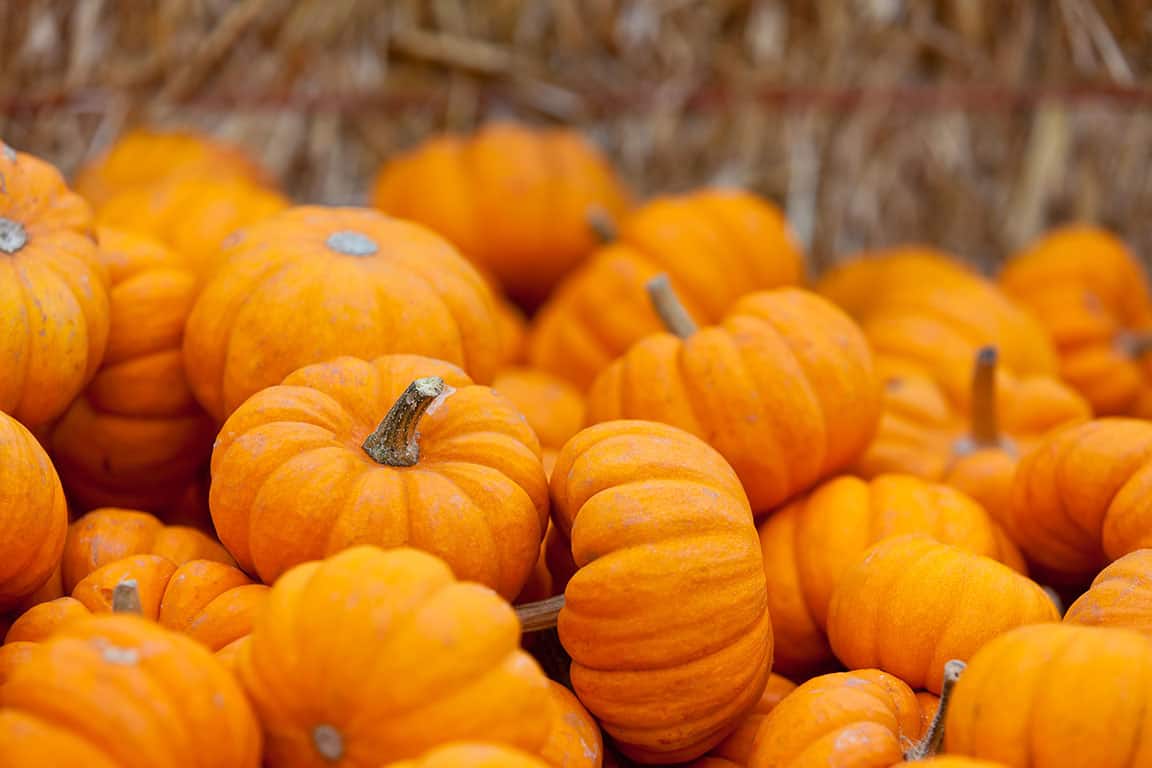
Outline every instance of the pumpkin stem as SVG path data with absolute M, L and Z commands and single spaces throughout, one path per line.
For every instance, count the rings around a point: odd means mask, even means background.
M 345 752 L 342 734 L 333 725 L 321 724 L 313 727 L 312 736 L 313 743 L 317 751 L 325 760 L 335 763 L 341 761 Z
M 662 273 L 648 280 L 645 286 L 653 308 L 668 331 L 683 339 L 689 338 L 697 332 L 698 327 L 687 311 L 672 287 L 667 273 Z
M 1152 352 L 1152 330 L 1125 330 L 1117 334 L 1115 338 L 1115 345 L 1122 354 L 1135 359 Z
M 123 613 L 142 614 L 142 609 L 137 580 L 133 579 L 124 579 L 114 586 L 112 601 L 112 612 L 117 613 Z
M 619 239 L 615 223 L 607 211 L 599 206 L 592 206 L 587 210 L 586 221 L 590 229 L 601 244 L 609 244 Z
M 985 346 L 980 349 L 976 357 L 973 374 L 970 413 L 970 438 L 974 448 L 999 447 L 1001 440 L 996 403 L 996 372 L 998 353 L 994 346 Z
M 947 662 L 944 667 L 943 682 L 938 707 L 931 723 L 923 738 L 905 752 L 905 760 L 911 762 L 925 759 L 934 756 L 938 751 L 943 741 L 947 712 L 955 684 L 967 666 L 964 661 L 954 659 Z
M 0 252 L 10 255 L 17 253 L 27 244 L 28 240 L 27 232 L 21 223 L 4 217 L 0 217 Z
M 545 600 L 514 606 L 522 627 L 522 633 L 529 633 L 549 629 L 556 626 L 559 613 L 565 604 L 565 598 L 562 594 Z
M 417 428 L 422 417 L 432 403 L 446 391 L 446 383 L 439 377 L 423 377 L 413 381 L 400 396 L 376 429 L 363 441 L 362 448 L 376 463 L 396 467 L 407 467 L 417 465 L 420 455 Z

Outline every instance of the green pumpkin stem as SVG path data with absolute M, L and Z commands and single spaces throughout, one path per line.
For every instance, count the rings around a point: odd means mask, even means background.
M 376 463 L 394 467 L 409 467 L 417 464 L 420 456 L 418 437 L 418 427 L 421 419 L 432 403 L 447 390 L 445 382 L 440 377 L 424 377 L 415 380 L 405 389 L 375 430 L 363 441 L 362 448 Z
M 666 273 L 662 273 L 648 280 L 645 287 L 653 308 L 663 324 L 668 331 L 683 339 L 689 338 L 698 331 L 698 326 L 691 317 L 675 292 Z
M 976 357 L 973 374 L 970 411 L 970 438 L 974 448 L 992 448 L 1000 446 L 1001 440 L 996 399 L 996 373 L 998 353 L 994 346 L 985 346 L 980 349 Z
M 905 760 L 909 762 L 923 760 L 936 755 L 943 742 L 947 714 L 954 687 L 966 667 L 965 662 L 954 659 L 947 662 L 944 667 L 943 682 L 939 703 L 932 721 L 923 737 L 905 752 Z
M 112 600 L 112 612 L 117 613 L 129 613 L 138 615 L 142 614 L 142 609 L 137 580 L 133 579 L 124 579 L 114 586 Z
M 556 626 L 559 613 L 565 604 L 565 599 L 562 594 L 548 599 L 516 606 L 515 610 L 522 627 L 522 633 L 527 633 L 545 630 Z
M 615 223 L 609 213 L 603 208 L 599 206 L 592 206 L 587 210 L 586 221 L 590 229 L 602 246 L 617 241 L 618 235 Z
M 26 246 L 28 241 L 27 233 L 24 227 L 20 222 L 0 216 L 0 252 L 10 255 L 14 255 Z

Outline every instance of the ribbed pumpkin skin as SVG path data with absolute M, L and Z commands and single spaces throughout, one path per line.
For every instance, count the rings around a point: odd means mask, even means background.
M 899 679 L 876 669 L 864 669 L 851 672 L 826 674 L 803 683 L 766 716 L 756 736 L 748 768 L 774 768 L 835 765 L 856 768 L 879 768 L 902 760 L 904 749 L 923 735 L 919 706 L 912 690 Z
M 553 521 L 569 537 L 577 570 L 565 589 L 566 604 L 558 616 L 559 639 L 572 658 L 571 679 L 578 697 L 627 756 L 647 763 L 674 763 L 698 757 L 724 738 L 759 699 L 771 668 L 772 642 L 761 560 L 750 509 L 738 479 L 719 454 L 691 434 L 663 424 L 617 420 L 580 431 L 562 450 L 552 477 Z
M 3 640 L 4 644 L 27 642 L 33 643 L 42 642 L 66 624 L 91 615 L 91 610 L 80 601 L 67 596 L 40 603 L 28 609 L 13 621 Z
M 383 768 L 547 768 L 548 764 L 536 756 L 514 749 L 499 745 L 480 742 L 458 742 L 436 748 L 418 759 L 387 763 Z
M 554 715 L 553 724 L 547 741 L 540 751 L 541 758 L 554 768 L 600 768 L 603 761 L 603 740 L 599 726 L 594 719 L 570 690 L 554 680 L 548 680 Z
M 1019 463 L 1005 524 L 1025 554 L 1049 583 L 1075 585 L 1088 583 L 1107 563 L 1137 549 L 1152 547 L 1152 509 L 1146 501 L 1152 491 L 1152 425 L 1146 421 L 1112 417 L 1074 425 L 1053 432 Z
M 559 451 L 567 441 L 585 426 L 585 401 L 582 393 L 567 381 L 551 374 L 533 369 L 516 367 L 504 369 L 497 374 L 492 383 L 492 388 L 511 402 L 526 419 L 540 441 L 545 472 L 550 476 Z
M 68 526 L 68 510 L 62 487 L 49 458 L 33 435 L 17 421 L 6 414 L 0 413 L 0 613 L 16 608 L 48 581 L 59 564 Z
M 950 487 L 906 475 L 889 474 L 867 481 L 849 475 L 832 479 L 771 515 L 758 526 L 768 587 L 768 601 L 776 644 L 776 670 L 802 678 L 835 662 L 826 637 L 828 611 L 835 589 L 845 574 L 870 546 L 889 537 L 920 532 L 977 554 L 1021 566 L 1018 553 L 979 504 Z
M 250 638 L 236 657 L 237 673 L 255 707 L 267 737 L 266 764 L 283 768 L 374 765 L 412 758 L 447 742 L 479 738 L 536 752 L 546 741 L 553 719 L 547 681 L 536 663 L 519 648 L 520 625 L 512 609 L 490 590 L 474 583 L 457 582 L 442 560 L 409 548 L 384 551 L 373 547 L 355 547 L 325 560 L 294 567 L 276 582 Z M 326 759 L 319 751 L 314 728 L 329 725 L 339 735 L 343 759 Z
M 212 458 L 211 513 L 221 540 L 245 570 L 270 583 L 288 568 L 361 543 L 389 547 L 410 545 L 443 557 L 460 577 L 484 583 L 510 599 L 519 593 L 537 558 L 548 517 L 547 487 L 535 434 L 510 404 L 487 387 L 477 386 L 457 367 L 436 359 L 396 354 L 368 362 L 350 357 L 299 369 L 278 386 L 259 392 L 232 415 L 220 432 Z M 423 416 L 419 426 L 420 460 L 414 467 L 379 465 L 361 446 L 403 391 L 417 378 L 439 375 L 453 390 Z
M 665 272 L 693 318 L 701 324 L 717 323 L 736 300 L 747 293 L 803 282 L 804 257 L 788 230 L 782 212 L 764 200 L 744 192 L 714 189 L 678 197 L 656 198 L 621 222 L 617 241 L 599 250 L 586 264 L 563 281 L 535 318 L 529 340 L 529 360 L 534 367 L 554 373 L 586 390 L 599 372 L 637 341 L 664 329 L 644 291 L 648 279 Z
M 0 141 L 0 246 L 0 366 L 6 372 L 0 379 L 0 410 L 34 429 L 57 418 L 94 375 L 103 357 L 109 329 L 108 276 L 96 253 L 91 210 L 82 198 L 70 191 L 56 168 L 33 156 L 15 152 Z
M 291 208 L 257 223 L 230 238 L 219 268 L 203 289 L 189 317 L 184 343 L 185 365 L 196 398 L 220 422 L 251 395 L 268 386 L 276 385 L 297 368 L 349 354 L 366 360 L 388 353 L 426 354 L 459 365 L 479 381 L 489 381 L 499 362 L 499 336 L 495 323 L 494 297 L 481 276 L 444 240 L 425 228 L 365 209 L 304 206 Z
M 737 301 L 721 325 L 701 329 L 685 340 L 664 332 L 643 339 L 599 375 L 588 394 L 588 419 L 592 423 L 621 419 L 644 419 L 671 424 L 702 438 L 719 451 L 739 475 L 754 511 L 759 515 L 855 461 L 868 446 L 880 417 L 881 391 L 867 343 L 854 323 L 838 308 L 815 294 L 791 288 L 752 294 Z
M 764 692 L 752 711 L 742 719 L 734 731 L 714 748 L 708 755 L 729 761 L 738 766 L 747 766 L 750 761 L 756 734 L 769 713 L 797 688 L 796 684 L 779 674 L 773 673 L 769 676 Z
M 536 129 L 511 123 L 491 123 L 469 137 L 437 136 L 390 160 L 379 172 L 372 189 L 372 204 L 388 214 L 420 223 L 447 237 L 466 256 L 494 275 L 509 295 L 528 305 L 539 304 L 553 286 L 597 246 L 597 238 L 589 223 L 590 214 L 598 211 L 615 221 L 623 217 L 629 206 L 629 195 L 605 158 L 577 132 L 560 129 Z
M 956 685 L 946 723 L 945 751 L 998 761 L 1013 768 L 1140 768 L 1152 764 L 1152 640 L 1131 630 L 1059 624 L 1018 628 L 986 644 L 971 660 Z
M 0 689 L 0 763 L 7 768 L 34 768 L 47 765 L 110 766 L 117 768 L 213 768 L 220 766 L 255 768 L 260 765 L 261 735 L 251 708 L 233 677 L 208 651 L 195 642 L 135 616 L 105 615 L 79 620 L 67 626 L 37 648 Z
M 965 662 L 988 641 L 1020 625 L 1060 621 L 1060 616 L 1051 600 L 1039 585 L 996 561 L 939 542 L 920 533 L 886 539 L 868 550 L 842 577 L 831 599 L 828 616 L 828 638 L 837 657 L 849 668 L 878 667 L 901 678 L 911 686 L 940 694 L 945 662 L 955 658 Z
M 1137 630 L 1152 638 L 1152 549 L 1140 549 L 1120 557 L 1101 571 L 1094 580 L 1089 590 L 1070 605 L 1064 617 L 1064 622 L 1073 624 L 1117 627 Z

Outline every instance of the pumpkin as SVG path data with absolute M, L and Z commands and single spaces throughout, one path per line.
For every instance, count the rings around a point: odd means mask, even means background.
M 427 354 L 461 366 L 481 382 L 493 376 L 500 352 L 493 297 L 479 274 L 445 241 L 421 226 L 363 209 L 302 206 L 289 209 L 245 229 L 229 240 L 221 267 L 203 289 L 189 317 L 184 340 L 185 365 L 194 394 L 208 412 L 221 422 L 248 397 L 266 387 L 276 385 L 297 368 L 347 354 L 369 359 L 387 353 Z
M 998 279 L 1004 290 L 1039 319 L 1050 332 L 1059 355 L 1061 376 L 1087 399 L 1097 415 L 1152 415 L 1152 366 L 1147 339 L 1152 329 L 1152 299 L 1149 295 L 1147 274 L 1140 262 L 1117 237 L 1099 228 L 1081 225 L 1064 227 L 1050 232 L 1007 260 Z
M 16 608 L 46 583 L 59 565 L 68 526 L 68 510 L 59 479 L 47 455 L 32 434 L 11 416 L 0 412 L 0 613 Z
M 109 149 L 82 167 L 74 179 L 75 190 L 97 208 L 116 195 L 124 191 L 154 186 L 177 179 L 210 179 L 215 181 L 241 179 L 267 187 L 272 186 L 269 174 L 238 146 L 188 132 L 139 129 L 121 135 Z
M 1152 425 L 1146 421 L 1113 417 L 1068 426 L 1051 433 L 1019 463 L 1004 524 L 1046 582 L 1055 585 L 1087 584 L 1107 563 L 1137 549 L 1152 547 L 1152 509 L 1146 502 L 1152 486 Z
M 1089 590 L 1071 604 L 1064 616 L 1064 622 L 1073 624 L 1121 627 L 1140 631 L 1152 638 L 1152 549 L 1138 549 L 1119 558 L 1107 566 L 1096 576 Z
M 417 759 L 400 761 L 386 764 L 386 768 L 545 768 L 548 764 L 538 757 L 507 746 L 482 742 L 458 742 L 438 747 Z
M 567 584 L 557 622 L 560 641 L 572 659 L 570 677 L 576 694 L 625 755 L 642 762 L 669 763 L 697 758 L 725 738 L 760 699 L 772 663 L 771 623 L 766 609 L 765 580 L 751 512 L 738 478 L 718 452 L 687 432 L 659 423 L 618 420 L 590 427 L 574 436 L 562 450 L 552 476 L 553 520 L 569 540 L 577 571 Z
M 697 330 L 664 278 L 649 283 L 658 310 L 672 332 L 653 335 L 639 342 L 599 375 L 588 394 L 588 419 L 593 423 L 618 419 L 644 419 L 671 424 L 705 439 L 732 465 L 743 484 L 753 511 L 761 514 L 855 461 L 869 444 L 879 419 L 881 396 L 867 343 L 850 319 L 830 303 L 812 293 L 790 288 L 752 294 L 736 302 L 721 325 Z
M 548 680 L 553 709 L 553 722 L 548 738 L 540 752 L 541 757 L 554 768 L 600 768 L 603 760 L 603 741 L 599 726 L 571 691 L 553 680 Z
M 779 674 L 772 673 L 769 677 L 763 693 L 753 709 L 744 717 L 733 731 L 709 753 L 711 757 L 727 760 L 738 766 L 747 766 L 752 754 L 755 737 L 767 715 L 797 688 L 796 684 Z
M 288 568 L 361 543 L 392 547 L 408 544 L 446 559 L 458 577 L 486 584 L 510 599 L 520 591 L 536 561 L 548 518 L 548 492 L 536 437 L 521 415 L 489 388 L 476 385 L 458 368 L 446 362 L 416 356 L 392 355 L 369 362 L 349 357 L 303 368 L 248 400 L 222 427 L 212 457 L 211 513 L 221 540 L 243 568 L 269 584 Z
M 1022 558 L 1000 528 L 977 503 L 953 488 L 907 475 L 885 474 L 868 481 L 847 475 L 832 479 L 774 513 L 758 526 L 768 589 L 768 602 L 776 645 L 776 670 L 802 678 L 833 665 L 834 657 L 826 637 L 829 607 L 835 589 L 850 568 L 870 546 L 887 538 L 910 533 L 924 533 L 942 542 L 1022 568 Z
M 895 675 L 913 687 L 939 693 L 945 663 L 953 659 L 965 661 L 989 640 L 1017 626 L 1061 620 L 1054 604 L 1042 587 L 997 561 L 937 541 L 920 533 L 886 539 L 868 549 L 842 576 L 832 596 L 828 611 L 827 628 L 830 645 L 839 659 L 850 668 L 878 668 Z
M 181 348 L 184 325 L 194 300 L 196 280 L 176 254 L 148 238 L 103 228 L 99 231 L 100 257 L 111 276 L 109 340 L 102 365 L 87 389 L 69 408 L 53 429 L 48 443 L 68 496 L 81 507 L 120 506 L 162 512 L 175 507 L 208 459 L 216 427 L 200 408 L 187 385 Z
M 457 582 L 446 564 L 429 554 L 403 547 L 391 550 L 362 546 L 290 569 L 275 584 L 246 644 L 240 647 L 236 671 L 254 705 L 267 738 L 266 763 L 283 767 L 382 763 L 415 757 L 446 742 L 479 738 L 536 753 L 548 738 L 553 712 L 547 682 L 536 663 L 519 648 L 519 627 L 514 611 L 489 589 L 475 583 Z
M 238 768 L 258 768 L 261 757 L 261 735 L 250 706 L 231 674 L 200 644 L 136 616 L 103 615 L 72 622 L 37 647 L 0 688 L 0 763 L 8 768 L 36 768 L 47 765 L 84 766 L 88 768 L 128 768 L 234 766 Z
M 527 368 L 505 368 L 493 378 L 492 388 L 510 401 L 518 412 L 522 413 L 540 441 L 545 472 L 550 476 L 558 454 L 563 445 L 585 425 L 585 404 L 583 394 L 567 381 L 552 374 Z
M 1148 726 L 1152 705 L 1152 640 L 1132 630 L 1060 624 L 1025 626 L 1002 635 L 985 645 L 972 658 L 956 686 L 947 717 L 944 743 L 946 752 L 1001 762 L 1007 766 L 1037 768 L 1136 768 L 1152 761 L 1152 729 Z
M 526 306 L 537 305 L 559 280 L 595 249 L 598 240 L 588 220 L 592 211 L 614 219 L 623 215 L 630 205 L 629 194 L 606 159 L 578 133 L 565 129 L 540 129 L 500 121 L 486 125 L 470 137 L 439 135 L 391 159 L 379 171 L 372 189 L 372 204 L 387 213 L 423 224 L 445 236 L 464 254 L 494 276 L 509 295 Z
M 69 527 L 61 561 L 62 584 L 64 593 L 71 594 L 79 582 L 100 567 L 133 555 L 148 554 L 161 556 L 177 565 L 193 560 L 204 559 L 232 565 L 233 560 L 220 544 L 201 531 L 186 526 L 166 525 L 155 517 L 141 511 L 113 508 L 102 508 L 90 512 L 74 521 Z
M 1005 764 L 1001 763 L 955 755 L 940 755 L 916 762 L 916 768 L 1008 768 Z M 890 768 L 907 768 L 907 763 L 902 761 Z
M 934 380 L 917 374 L 891 376 L 885 380 L 883 415 L 874 440 L 853 469 L 866 478 L 898 471 L 950 484 L 971 496 L 999 521 L 1005 518 L 1010 500 L 1012 482 L 1020 456 L 1034 448 L 1045 435 L 1061 426 L 1090 419 L 1090 406 L 1076 393 L 1056 379 L 1045 376 L 1017 376 L 999 367 L 997 350 L 993 346 L 978 349 L 972 368 L 971 386 L 962 399 L 952 400 Z
M 498 295 L 495 302 L 495 318 L 499 350 L 498 359 L 502 366 L 517 366 L 525 360 L 526 356 L 527 322 L 521 310 L 502 297 Z
M 95 374 L 104 353 L 109 328 L 108 277 L 96 254 L 91 212 L 84 200 L 69 190 L 59 172 L 53 166 L 33 156 L 17 152 L 0 142 L 0 229 L 0 313 L 0 365 L 6 373 L 0 380 L 0 410 L 34 429 L 55 420 Z
M 529 360 L 532 366 L 559 375 L 586 390 L 599 372 L 644 337 L 664 329 L 646 294 L 645 284 L 659 273 L 666 273 L 691 316 L 703 324 L 719 322 L 734 301 L 747 293 L 801 283 L 804 277 L 804 256 L 788 231 L 783 214 L 774 206 L 747 192 L 714 189 L 683 196 L 654 199 L 620 222 L 618 240 L 599 250 L 585 265 L 566 278 L 536 316 L 529 337 Z

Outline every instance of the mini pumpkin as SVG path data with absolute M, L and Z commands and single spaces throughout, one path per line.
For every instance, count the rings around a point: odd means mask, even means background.
M 522 311 L 503 297 L 497 296 L 495 303 L 495 317 L 499 341 L 499 353 L 498 358 L 502 366 L 517 366 L 524 362 L 526 355 L 527 322 Z
M 236 671 L 255 707 L 266 735 L 268 764 L 282 767 L 383 762 L 412 758 L 447 742 L 479 738 L 537 753 L 548 738 L 553 712 L 546 679 L 534 661 L 519 649 L 519 626 L 514 611 L 492 591 L 478 584 L 456 581 L 447 565 L 429 554 L 407 548 L 387 550 L 363 546 L 291 569 L 277 581 L 247 643 L 239 649 Z
M 290 567 L 361 543 L 389 547 L 411 545 L 445 558 L 459 577 L 484 583 L 510 599 L 519 592 L 536 561 L 548 516 L 547 488 L 536 437 L 521 415 L 489 388 L 476 385 L 458 368 L 444 361 L 395 354 L 370 362 L 348 357 L 299 369 L 281 384 L 258 393 L 233 414 L 221 430 L 213 453 L 210 507 L 220 539 L 241 565 L 269 584 Z
M 726 760 L 737 766 L 747 766 L 751 758 L 755 737 L 767 715 L 797 688 L 796 684 L 779 674 L 773 673 L 769 676 L 764 692 L 752 711 L 742 719 L 735 729 L 709 753 L 710 757 Z
M 545 472 L 550 476 L 558 454 L 563 445 L 585 425 L 585 403 L 582 393 L 567 381 L 551 374 L 527 368 L 507 368 L 498 373 L 492 383 L 493 389 L 508 399 L 526 419 L 540 441 Z
M 457 742 L 435 748 L 417 759 L 388 763 L 385 768 L 546 768 L 548 764 L 536 756 L 520 750 L 501 745 L 482 742 Z
M 603 741 L 599 726 L 573 693 L 567 688 L 553 680 L 548 681 L 553 707 L 553 723 L 547 740 L 540 752 L 541 757 L 554 768 L 600 768 L 603 761 Z
M 1152 549 L 1138 549 L 1119 558 L 1107 566 L 1097 575 L 1089 589 L 1070 605 L 1064 617 L 1064 622 L 1072 624 L 1120 627 L 1137 630 L 1152 638 Z
M 788 230 L 784 216 L 775 206 L 747 192 L 711 189 L 687 195 L 654 199 L 620 222 L 618 239 L 597 252 L 585 265 L 564 280 L 534 320 L 529 339 L 529 360 L 534 367 L 559 375 L 586 390 L 598 373 L 640 339 L 664 329 L 648 299 L 645 284 L 658 274 L 665 272 L 692 317 L 702 323 L 718 323 L 732 304 L 747 293 L 803 282 L 804 256 Z
M 1020 625 L 1060 621 L 1060 616 L 1049 596 L 1039 585 L 1002 564 L 918 533 L 886 539 L 870 548 L 841 578 L 829 605 L 827 629 L 829 641 L 838 658 L 849 668 L 880 668 L 899 677 L 913 687 L 939 693 L 945 664 L 952 659 L 964 661 L 991 639 Z
M 14 151 L 0 141 L 0 243 L 0 329 L 0 366 L 6 372 L 0 379 L 0 409 L 32 428 L 42 427 L 58 417 L 95 374 L 104 353 L 109 327 L 108 276 L 96 253 L 91 212 L 84 200 L 69 190 L 59 172 L 53 166 L 33 156 Z

